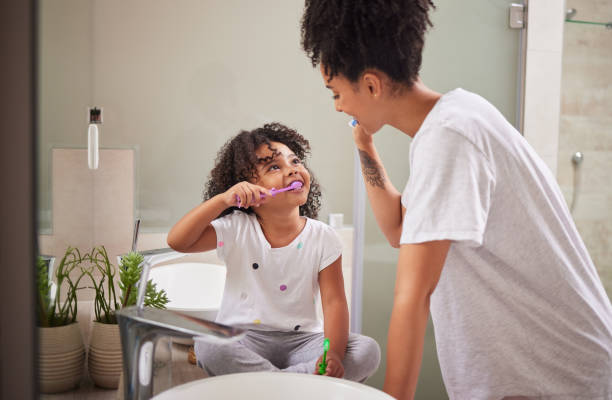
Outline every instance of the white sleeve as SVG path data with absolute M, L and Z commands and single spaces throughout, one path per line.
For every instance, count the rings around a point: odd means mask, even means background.
M 467 241 L 471 244 L 479 247 L 482 243 L 495 181 L 489 160 L 476 146 L 460 133 L 448 128 L 438 128 L 434 131 L 430 131 L 411 149 L 410 176 L 402 197 L 402 204 L 406 209 L 400 240 L 400 244 L 419 243 L 436 240 L 444 240 Z
M 319 243 L 322 249 L 321 256 L 321 260 L 319 264 L 319 272 L 326 268 L 338 259 L 342 254 L 342 243 L 338 235 L 334 229 L 326 225 L 325 224 Z
M 217 248 L 216 246 L 217 255 L 224 263 L 226 255 L 230 253 L 235 244 L 237 234 L 237 230 L 239 225 L 244 213 L 240 211 L 234 211 L 233 213 L 214 220 L 211 223 L 216 233 L 217 241 Z

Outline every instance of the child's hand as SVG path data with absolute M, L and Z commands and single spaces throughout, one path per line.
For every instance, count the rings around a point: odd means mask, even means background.
M 267 188 L 244 181 L 233 186 L 224 193 L 224 200 L 228 207 L 237 206 L 245 209 L 252 206 L 257 207 L 261 204 L 266 202 L 271 196 L 270 192 Z M 261 194 L 266 196 L 262 198 Z
M 344 368 L 340 357 L 333 351 L 329 350 L 326 355 L 327 366 L 326 371 L 324 375 L 333 377 L 342 378 L 344 375 Z M 323 356 L 321 355 L 317 361 L 315 370 L 315 374 L 319 374 L 319 365 L 322 361 Z

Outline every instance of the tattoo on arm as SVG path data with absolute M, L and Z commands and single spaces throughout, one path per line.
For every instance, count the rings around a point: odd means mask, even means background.
M 365 151 L 359 150 L 359 154 L 362 166 L 363 175 L 366 182 L 375 187 L 384 188 L 385 178 L 381 166 L 371 157 Z

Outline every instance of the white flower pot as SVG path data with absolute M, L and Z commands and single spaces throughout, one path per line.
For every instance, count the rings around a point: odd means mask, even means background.
M 73 323 L 69 325 L 57 327 L 38 327 L 40 348 L 38 355 L 38 366 L 40 389 L 42 393 L 56 393 L 66 391 L 79 386 L 83 375 L 85 355 L 85 350 L 80 329 L 78 323 Z
M 122 373 L 122 357 L 120 337 L 118 324 L 106 324 L 97 322 L 93 322 L 90 344 L 89 348 L 88 363 L 89 376 L 96 385 L 103 388 L 114 389 L 118 387 L 120 376 Z

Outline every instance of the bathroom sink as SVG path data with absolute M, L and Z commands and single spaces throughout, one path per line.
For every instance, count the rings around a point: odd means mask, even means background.
M 231 399 L 304 400 L 320 399 L 329 400 L 392 400 L 393 397 L 366 385 L 346 380 L 316 375 L 276 372 L 250 372 L 206 378 L 178 386 L 161 393 L 153 398 L 157 400 Z
M 167 305 L 167 309 L 179 312 L 203 319 L 214 320 L 220 306 L 224 290 L 226 275 L 226 268 L 222 265 L 192 262 L 181 262 L 152 268 L 149 276 L 159 289 L 164 289 L 170 301 Z
M 178 261 L 168 265 L 156 266 L 151 269 L 149 276 L 159 289 L 165 289 L 169 302 L 166 306 L 167 310 L 175 311 L 198 318 L 214 321 L 218 312 L 223 295 L 226 277 L 226 269 L 224 265 L 213 264 L 198 262 L 190 262 Z M 185 345 L 192 345 L 194 340 L 182 338 L 173 338 L 173 342 Z

